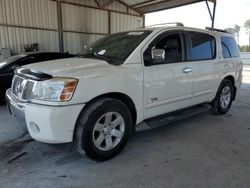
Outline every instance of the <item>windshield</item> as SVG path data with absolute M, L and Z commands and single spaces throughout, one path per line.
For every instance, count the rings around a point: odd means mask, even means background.
M 120 65 L 124 63 L 124 62 L 137 46 L 152 32 L 150 31 L 133 31 L 131 32 L 125 32 L 113 34 L 103 38 L 86 47 L 85 48 L 83 52 L 82 56 L 86 58 L 91 58 L 100 59 L 104 60 L 113 65 Z

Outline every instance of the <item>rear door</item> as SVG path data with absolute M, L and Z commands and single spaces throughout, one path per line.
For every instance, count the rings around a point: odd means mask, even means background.
M 192 104 L 193 105 L 205 102 L 209 102 L 213 99 L 214 95 L 213 90 L 213 86 L 217 84 L 219 73 L 221 70 L 221 64 L 218 58 L 217 59 L 216 38 L 213 36 L 205 33 L 197 32 L 187 32 L 188 40 L 188 49 L 189 47 L 188 54 L 188 59 L 192 64 L 193 88 L 192 95 L 193 93 Z
M 192 71 L 191 62 L 185 62 L 185 38 L 183 32 L 175 32 L 173 33 L 166 33 L 162 34 L 158 37 L 149 45 L 144 53 L 144 61 L 145 65 L 144 72 L 144 103 L 145 109 L 144 113 L 145 119 L 180 109 L 191 105 L 192 89 Z M 154 62 L 152 58 L 152 49 L 165 49 L 165 61 L 160 63 Z

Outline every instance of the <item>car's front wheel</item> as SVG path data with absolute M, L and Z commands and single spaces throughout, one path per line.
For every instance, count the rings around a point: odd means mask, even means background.
M 96 101 L 94 103 L 90 104 L 88 108 L 83 111 L 79 117 L 77 124 L 76 131 L 75 141 L 76 147 L 79 153 L 82 154 L 86 153 L 86 155 L 93 159 L 98 160 L 106 160 L 111 158 L 116 155 L 122 150 L 126 143 L 130 134 L 132 126 L 132 120 L 130 112 L 126 105 L 120 101 L 115 99 L 108 98 L 104 98 Z
M 218 90 L 215 98 L 212 104 L 211 112 L 215 114 L 224 114 L 228 112 L 232 104 L 232 103 L 234 96 L 234 87 L 231 81 L 226 79 L 222 81 Z

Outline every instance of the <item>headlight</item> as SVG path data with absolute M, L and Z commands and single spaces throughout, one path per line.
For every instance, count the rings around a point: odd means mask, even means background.
M 52 101 L 56 102 L 60 102 L 69 101 L 72 97 L 76 88 L 78 80 L 77 79 L 69 78 L 52 78 L 52 79 L 44 81 L 38 82 L 33 90 L 32 98 L 34 99 L 41 100 Z

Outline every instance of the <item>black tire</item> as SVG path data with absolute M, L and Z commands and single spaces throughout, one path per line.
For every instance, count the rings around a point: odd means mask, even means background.
M 86 154 L 89 158 L 96 160 L 107 160 L 115 156 L 123 149 L 126 144 L 132 129 L 132 119 L 131 114 L 128 108 L 125 104 L 118 100 L 110 98 L 102 98 L 90 104 L 80 115 L 77 122 L 76 126 L 76 130 L 74 140 L 77 151 L 82 155 Z M 95 130 L 96 123 L 101 121 L 102 116 L 106 120 L 105 114 L 110 113 L 112 114 L 113 112 L 119 114 L 124 120 L 122 125 L 123 129 L 123 135 L 120 139 L 116 146 L 109 150 L 105 151 L 97 147 L 94 140 Z M 106 138 L 102 141 L 102 145 L 104 141 L 108 146 Z M 100 132 L 97 137 L 105 133 Z M 114 139 L 110 131 L 110 137 L 112 137 L 112 141 Z M 113 119 L 113 114 L 112 117 Z
M 229 110 L 232 104 L 232 102 L 234 98 L 235 92 L 233 84 L 230 80 L 226 79 L 224 79 L 221 83 L 218 89 L 215 99 L 212 101 L 211 106 L 211 110 L 210 110 L 212 114 L 222 115 L 227 113 Z M 230 100 L 228 104 L 224 106 L 221 103 L 221 99 L 223 91 L 224 88 L 229 88 L 231 93 Z

